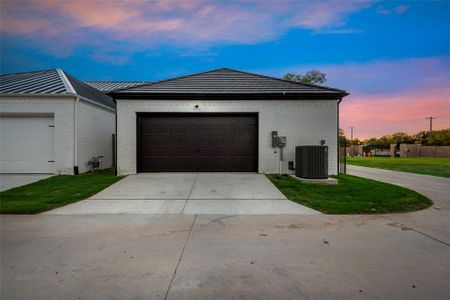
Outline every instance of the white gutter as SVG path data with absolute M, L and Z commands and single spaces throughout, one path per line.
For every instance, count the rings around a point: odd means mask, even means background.
M 340 120 L 340 108 L 339 106 L 342 101 L 342 98 L 341 98 L 337 100 L 337 117 L 336 121 L 337 125 L 337 137 L 336 135 L 337 141 L 337 175 L 338 175 L 343 171 L 344 174 L 346 174 L 346 158 L 344 155 L 344 170 L 341 170 L 340 169 L 340 146 L 339 142 L 340 142 L 339 136 Z
M 61 69 L 56 70 L 62 81 L 66 89 L 67 93 L 75 95 L 74 101 L 73 116 L 74 121 L 73 122 L 73 133 L 74 147 L 73 151 L 74 155 L 73 160 L 73 164 L 74 174 L 77 175 L 79 174 L 78 165 L 78 127 L 78 105 L 80 98 L 77 94 L 76 90 L 73 87 L 71 83 L 68 79 L 65 74 Z
M 1 97 L 5 98 L 10 97 L 46 97 L 65 98 L 69 97 L 72 98 L 77 95 L 73 94 L 61 94 L 53 93 L 55 94 L 37 93 L 1 93 L 0 96 Z
M 58 94 L 28 93 L 0 93 L 0 98 L 17 97 L 42 97 L 49 98 L 47 97 L 62 98 L 70 98 L 77 97 L 77 96 L 82 100 L 89 103 L 113 112 L 115 111 L 115 108 L 105 105 L 102 104 L 84 97 L 79 96 L 75 93 L 71 94 Z
M 84 101 L 91 104 L 102 108 L 113 112 L 115 111 L 115 108 L 108 106 L 102 104 L 97 102 L 81 96 L 78 96 L 80 100 Z

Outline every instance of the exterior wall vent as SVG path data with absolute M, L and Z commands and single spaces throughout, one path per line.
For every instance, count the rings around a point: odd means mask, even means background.
M 315 179 L 321 179 L 328 178 L 328 146 L 296 146 L 295 157 L 296 169 L 295 173 L 297 177 Z

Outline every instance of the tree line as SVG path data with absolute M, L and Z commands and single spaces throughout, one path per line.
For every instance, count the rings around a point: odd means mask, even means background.
M 391 144 L 403 143 L 410 144 L 437 145 L 438 146 L 450 146 L 450 128 L 439 130 L 433 131 L 430 136 L 430 131 L 421 131 L 415 134 L 410 135 L 404 132 L 398 132 L 388 135 L 383 136 L 378 138 L 374 137 L 363 140 L 356 138 L 352 140 L 348 139 L 345 135 L 343 129 L 339 128 L 339 133 L 341 144 L 345 140 L 347 145 L 373 145 L 388 146 Z

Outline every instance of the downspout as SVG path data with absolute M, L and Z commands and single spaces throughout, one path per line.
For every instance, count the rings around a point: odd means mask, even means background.
M 117 148 L 118 140 L 117 122 L 117 111 L 118 107 L 117 102 L 115 98 L 113 98 L 114 101 L 116 105 L 115 106 L 115 138 L 114 145 L 115 149 L 114 151 L 115 157 L 113 157 L 114 161 L 115 176 L 119 175 L 118 174 L 117 157 L 118 159 L 118 146 Z
M 337 175 L 339 175 L 340 169 L 340 153 L 339 136 L 340 120 L 339 115 L 339 104 L 341 103 L 342 99 L 341 97 L 337 102 Z M 345 169 L 344 172 L 345 174 Z
M 78 119 L 78 105 L 80 98 L 78 95 L 74 100 L 74 148 L 74 152 L 73 150 L 74 156 L 73 162 L 74 168 L 73 166 L 74 171 L 74 175 L 79 175 L 78 160 Z
M 74 100 L 73 119 L 74 117 L 73 126 L 74 124 L 73 133 L 74 148 L 73 151 L 74 156 L 73 159 L 73 169 L 74 175 L 79 175 L 78 160 L 78 127 L 77 129 L 78 123 L 78 114 L 77 112 L 78 108 L 78 104 L 80 97 L 70 81 L 67 77 L 64 71 L 60 69 L 56 69 L 57 72 L 61 80 L 65 87 L 67 93 L 75 96 Z

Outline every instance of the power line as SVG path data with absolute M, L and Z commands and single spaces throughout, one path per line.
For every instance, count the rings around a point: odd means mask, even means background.
M 353 133 L 354 127 L 352 126 L 348 127 L 351 129 L 351 141 L 353 141 Z
M 432 123 L 433 119 L 436 119 L 436 117 L 433 117 L 431 116 L 424 119 L 428 119 L 429 121 L 429 127 L 430 137 L 432 133 Z

